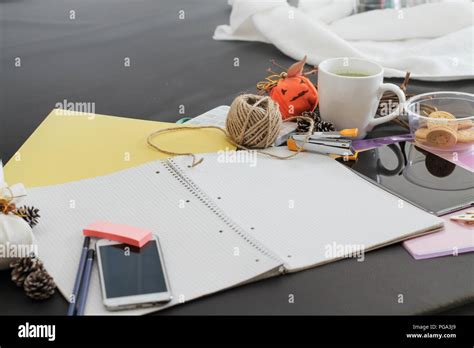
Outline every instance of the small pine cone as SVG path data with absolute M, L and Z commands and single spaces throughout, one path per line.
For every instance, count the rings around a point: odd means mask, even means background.
M 320 122 L 316 124 L 315 129 L 316 132 L 324 132 L 335 131 L 335 129 L 334 125 L 330 122 L 324 121 L 320 121 Z
M 11 276 L 12 281 L 18 286 L 21 287 L 24 285 L 25 280 L 29 274 L 39 269 L 43 269 L 43 265 L 41 261 L 35 257 L 23 257 L 25 258 L 20 258 L 13 261 L 10 265 L 12 269 Z
M 309 123 L 302 123 L 306 121 L 302 121 L 298 120 L 296 132 L 299 133 L 307 133 L 309 131 L 310 125 Z
M 314 120 L 315 123 L 317 123 L 321 121 L 321 117 L 319 112 L 319 108 L 318 108 L 313 111 L 309 111 L 303 112 L 301 116 L 310 117 Z
M 34 227 L 38 222 L 39 217 L 40 219 L 39 211 L 40 210 L 32 206 L 31 207 L 25 206 L 21 206 L 23 207 L 18 208 L 16 214 L 17 215 L 22 217 L 30 226 L 30 227 Z
M 56 286 L 53 279 L 47 272 L 43 267 L 29 274 L 24 283 L 24 289 L 27 296 L 35 300 L 44 300 L 50 297 L 54 294 Z
M 310 123 L 306 120 L 302 119 L 297 119 L 297 127 L 296 132 L 299 133 L 306 133 L 308 132 L 310 127 Z M 302 112 L 301 116 L 312 118 L 316 128 L 316 126 L 321 120 L 318 109 L 312 112 L 310 111 Z

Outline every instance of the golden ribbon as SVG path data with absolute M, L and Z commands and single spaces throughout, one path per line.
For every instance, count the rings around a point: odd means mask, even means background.
M 0 200 L 0 212 L 6 215 L 7 214 L 11 213 L 9 212 L 15 213 L 17 210 L 16 206 L 13 202 L 12 204 L 10 200 L 2 198 Z
M 8 187 L 4 188 L 10 192 L 10 196 L 9 197 L 5 197 L 1 195 L 2 193 L 0 188 L 0 213 L 2 213 L 6 215 L 10 213 L 12 213 L 18 215 L 18 211 L 16 205 L 12 201 L 16 198 L 13 194 L 12 190 Z
M 287 76 L 287 72 L 283 72 L 279 75 L 275 74 L 271 75 L 267 77 L 266 77 L 264 81 L 261 81 L 256 84 L 256 88 L 261 91 L 267 91 L 267 92 L 277 85 L 279 81 Z

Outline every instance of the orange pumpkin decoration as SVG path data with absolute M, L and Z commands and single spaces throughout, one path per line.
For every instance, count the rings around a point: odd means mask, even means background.
M 278 103 L 283 119 L 300 115 L 306 111 L 314 111 L 318 104 L 318 93 L 316 88 L 313 84 L 303 73 L 303 69 L 306 62 L 306 56 L 303 60 L 294 64 L 288 69 L 286 73 L 271 76 L 266 79 L 268 82 L 258 83 L 257 88 L 267 91 L 272 99 Z M 276 76 L 277 80 L 272 79 Z

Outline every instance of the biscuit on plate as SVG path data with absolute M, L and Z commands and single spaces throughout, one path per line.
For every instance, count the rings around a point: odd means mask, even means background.
M 458 142 L 457 132 L 452 129 L 448 127 L 436 127 L 430 129 L 426 135 L 426 142 L 430 145 L 436 147 L 444 147 L 442 148 L 454 146 Z
M 460 120 L 458 123 L 458 130 L 463 130 L 471 128 L 473 126 L 473 122 L 470 120 Z
M 458 142 L 466 143 L 473 142 L 474 142 L 474 129 L 464 129 L 466 130 L 461 130 L 457 132 L 457 136 Z
M 426 134 L 428 133 L 429 129 L 427 128 L 418 128 L 415 132 L 415 137 L 420 140 L 425 140 L 426 138 Z
M 456 117 L 450 113 L 445 111 L 435 111 L 429 114 L 429 118 L 433 119 L 433 121 L 429 120 L 427 123 L 428 128 L 443 127 L 449 127 L 449 128 L 454 130 L 458 130 L 458 124 L 455 122 L 451 122 L 448 120 L 456 120 Z

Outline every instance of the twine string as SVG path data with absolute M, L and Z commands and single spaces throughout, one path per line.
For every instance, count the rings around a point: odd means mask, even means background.
M 256 84 L 256 88 L 260 91 L 264 92 L 270 90 L 277 85 L 279 81 L 287 76 L 287 72 L 283 72 L 279 74 L 273 74 L 265 78 L 265 80 L 261 81 Z
M 189 167 L 194 167 L 200 164 L 205 159 L 203 158 L 197 159 L 197 156 L 191 152 L 177 152 L 163 149 L 154 143 L 153 141 L 158 135 L 170 132 L 204 129 L 215 129 L 220 131 L 227 137 L 227 141 L 237 148 L 243 150 L 254 150 L 242 145 L 240 145 L 233 141 L 225 129 L 217 126 L 182 126 L 178 127 L 174 127 L 162 129 L 151 133 L 147 138 L 148 145 L 159 152 L 173 156 L 190 156 L 192 159 L 192 163 Z M 288 122 L 294 120 L 303 119 L 310 123 L 309 129 L 304 139 L 302 146 L 298 148 L 296 152 L 286 156 L 280 156 L 261 150 L 257 150 L 258 153 L 277 159 L 289 159 L 299 154 L 304 148 L 310 137 L 313 132 L 314 126 L 314 121 L 311 117 L 301 116 L 295 116 L 287 119 L 283 122 Z

